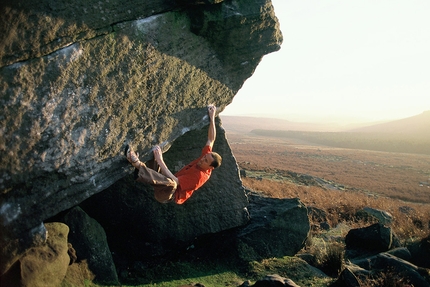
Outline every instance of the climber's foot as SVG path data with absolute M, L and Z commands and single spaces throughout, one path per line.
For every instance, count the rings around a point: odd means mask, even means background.
M 127 159 L 135 168 L 139 168 L 141 166 L 141 162 L 140 161 L 137 153 L 135 153 L 130 145 L 127 145 L 125 148 L 125 155 Z

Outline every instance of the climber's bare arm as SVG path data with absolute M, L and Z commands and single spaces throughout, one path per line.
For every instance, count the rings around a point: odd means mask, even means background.
M 216 114 L 216 106 L 214 105 L 209 105 L 208 108 L 208 113 L 210 122 L 208 132 L 208 139 L 206 145 L 210 146 L 212 148 L 216 138 L 215 116 Z

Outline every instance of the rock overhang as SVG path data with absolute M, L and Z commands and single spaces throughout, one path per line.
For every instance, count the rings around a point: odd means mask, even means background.
M 214 102 L 220 111 L 229 104 L 246 79 L 250 77 L 263 56 L 280 48 L 282 37 L 270 1 L 250 1 L 219 2 L 207 5 L 177 2 L 167 4 L 162 1 L 148 1 L 144 3 L 133 1 L 108 1 L 102 3 L 98 1 L 56 1 L 55 5 L 48 1 L 40 0 L 28 4 L 21 1 L 6 1 L 1 8 L 2 34 L 0 79 L 2 90 L 1 140 L 0 179 L 1 196 L 0 209 L 2 241 L 29 233 L 43 233 L 38 226 L 43 221 L 59 212 L 77 205 L 91 196 L 105 189 L 132 172 L 123 157 L 123 146 L 130 141 L 140 150 L 143 159 L 150 159 L 152 145 L 161 144 L 167 150 L 176 140 L 188 132 L 201 129 L 207 124 L 206 106 Z

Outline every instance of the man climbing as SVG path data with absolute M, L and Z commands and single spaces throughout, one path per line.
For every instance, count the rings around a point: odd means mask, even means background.
M 154 189 L 154 196 L 156 200 L 162 203 L 167 203 L 173 201 L 177 204 L 183 204 L 186 200 L 192 196 L 193 192 L 202 186 L 210 177 L 213 170 L 221 165 L 222 159 L 218 153 L 212 152 L 212 148 L 216 137 L 215 118 L 216 107 L 213 105 L 208 105 L 208 113 L 210 121 L 208 132 L 208 138 L 206 144 L 202 150 L 201 156 L 187 165 L 178 172 L 174 174 L 169 170 L 163 159 L 161 148 L 157 146 L 153 149 L 155 162 L 157 163 L 159 172 L 153 169 L 148 168 L 144 163 L 140 162 L 138 156 L 128 144 L 125 151 L 127 159 L 138 171 L 138 175 L 136 181 L 150 184 Z

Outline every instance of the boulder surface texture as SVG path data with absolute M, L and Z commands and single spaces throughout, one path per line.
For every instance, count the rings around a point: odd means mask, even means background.
M 111 186 L 134 171 L 123 156 L 124 145 L 131 141 L 143 160 L 150 159 L 152 146 L 160 144 L 165 152 L 182 136 L 193 130 L 205 133 L 208 122 L 206 105 L 214 103 L 221 112 L 231 101 L 246 79 L 250 77 L 263 56 L 280 48 L 282 37 L 270 0 L 206 1 L 113 0 L 105 1 L 3 0 L 0 6 L 0 85 L 1 89 L 0 138 L 0 237 L 0 276 L 16 261 L 20 254 L 32 246 L 35 237 L 43 237 L 46 231 L 42 223 L 49 218 L 76 205 Z M 243 224 L 246 199 L 240 184 L 231 185 L 233 181 L 240 182 L 235 164 L 222 172 L 230 178 L 211 182 L 211 190 L 228 190 L 224 195 L 228 203 L 215 208 L 199 232 L 213 232 Z M 184 207 L 181 224 L 184 237 L 189 237 L 193 221 L 188 221 L 187 212 L 204 214 L 208 205 L 194 203 L 192 212 Z M 185 158 L 191 159 L 195 153 L 186 149 L 175 151 Z M 236 202 L 228 201 L 231 193 Z M 195 200 L 209 201 L 197 196 Z
M 309 235 L 310 229 L 310 224 L 306 207 L 298 198 L 286 199 L 270 198 L 262 196 L 258 194 L 249 193 L 248 197 L 250 200 L 249 210 L 251 218 L 248 224 L 240 232 L 238 236 L 239 242 L 240 257 L 248 261 L 275 257 L 292 256 L 302 249 Z
M 76 252 L 77 260 L 81 261 L 86 260 L 89 268 L 96 276 L 94 280 L 95 282 L 109 285 L 118 285 L 118 279 L 115 267 L 107 241 L 105 231 L 97 221 L 90 217 L 79 207 L 75 207 L 68 212 L 64 217 L 64 222 L 69 226 L 71 231 L 68 238 Z
M 17 261 L 13 265 L 4 276 L 0 277 L 0 286 L 9 287 L 7 286 L 37 287 L 56 287 L 60 285 L 66 274 L 70 262 L 70 258 L 68 252 L 68 245 L 67 240 L 69 229 L 65 224 L 59 223 L 47 223 L 46 226 L 49 236 L 46 242 L 36 247 L 31 248 Z

